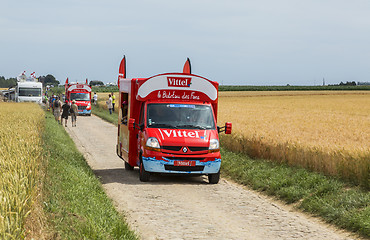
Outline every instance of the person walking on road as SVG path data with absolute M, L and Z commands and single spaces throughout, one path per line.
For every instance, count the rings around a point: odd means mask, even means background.
M 98 96 L 96 92 L 94 92 L 93 98 L 93 102 L 96 107 L 97 104 Z
M 49 103 L 49 105 L 50 103 L 49 108 L 52 109 L 52 113 L 54 114 L 54 101 L 56 100 L 56 96 L 54 95 L 53 94 L 50 98 Z
M 65 127 L 67 127 L 67 122 L 70 111 L 70 107 L 71 108 L 68 102 L 69 101 L 65 101 L 65 102 L 62 107 L 62 119 L 65 119 Z
M 61 117 L 61 107 L 62 103 L 61 102 L 57 96 L 53 103 L 53 112 L 55 119 L 58 123 L 62 124 L 60 117 Z
M 114 92 L 111 93 L 112 97 L 112 107 L 113 113 L 115 110 L 114 111 L 115 104 L 115 97 L 113 93 Z
M 113 106 L 112 103 L 112 99 L 111 94 L 109 94 L 109 98 L 106 102 L 107 106 L 109 110 L 110 114 L 112 114 L 112 110 Z
M 70 110 L 72 123 L 72 127 L 76 127 L 76 123 L 78 110 L 78 107 L 75 100 L 73 100 L 72 103 Z

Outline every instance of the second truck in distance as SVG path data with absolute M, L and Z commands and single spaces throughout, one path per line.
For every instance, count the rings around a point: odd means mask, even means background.
M 72 101 L 75 100 L 78 107 L 78 114 L 81 115 L 91 115 L 91 88 L 88 84 L 88 80 L 86 78 L 86 83 L 69 83 L 68 79 L 67 77 L 65 84 L 65 94 L 67 101 L 71 104 Z

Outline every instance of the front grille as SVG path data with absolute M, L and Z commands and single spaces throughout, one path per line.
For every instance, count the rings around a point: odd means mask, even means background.
M 78 106 L 78 110 L 85 110 L 86 108 L 86 106 Z
M 182 148 L 182 146 L 162 146 L 162 149 L 165 150 L 176 151 L 180 151 Z M 193 152 L 200 151 L 204 151 L 208 150 L 208 147 L 194 147 L 188 146 L 190 147 L 186 147 L 191 151 Z
M 203 151 L 208 150 L 208 147 L 188 147 L 192 152 L 199 151 Z
M 188 160 L 197 161 L 195 160 L 201 161 L 205 159 L 206 158 L 200 158 L 184 157 L 165 157 L 165 158 L 173 160 L 179 160 L 179 161 L 184 160 Z
M 182 147 L 180 146 L 162 146 L 162 149 L 166 150 L 175 151 L 180 151 Z
M 202 171 L 204 170 L 204 166 L 179 166 L 167 165 L 163 165 L 165 166 L 165 170 L 178 171 L 182 171 L 186 172 L 193 171 Z

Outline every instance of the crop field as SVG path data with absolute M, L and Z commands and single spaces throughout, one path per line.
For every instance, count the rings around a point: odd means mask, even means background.
M 24 236 L 24 228 L 25 220 L 29 213 L 31 208 L 33 199 L 37 193 L 37 189 L 40 185 L 39 181 L 41 177 L 43 164 L 41 135 L 44 122 L 44 113 L 38 105 L 31 103 L 0 103 L 0 195 L 0 239 L 22 239 Z
M 299 166 L 328 175 L 340 177 L 369 188 L 370 170 L 370 91 L 320 91 L 294 92 L 290 91 L 284 92 L 279 92 L 220 92 L 218 119 L 218 125 L 221 126 L 224 122 L 229 121 L 233 123 L 233 135 L 222 135 L 222 145 L 233 151 L 246 153 L 255 158 L 265 158 L 295 166 Z
M 97 93 L 98 97 L 98 103 L 101 108 L 109 110 L 108 109 L 108 108 L 106 104 L 107 99 L 108 101 L 109 95 L 110 94 L 112 93 L 110 92 L 99 92 Z M 119 93 L 117 92 L 115 92 L 113 93 L 116 98 L 116 102 L 115 109 L 117 109 L 117 105 L 119 98 Z M 93 97 L 93 92 L 92 95 Z

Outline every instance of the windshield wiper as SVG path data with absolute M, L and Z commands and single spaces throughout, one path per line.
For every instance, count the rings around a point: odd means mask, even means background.
M 205 130 L 207 128 L 199 125 L 184 124 L 186 125 L 177 125 L 178 128 L 186 128 L 197 129 L 201 129 Z
M 153 127 L 157 127 L 162 128 L 160 127 L 165 128 L 172 128 L 177 129 L 177 126 L 174 126 L 170 124 L 160 123 L 154 123 L 148 126 Z

